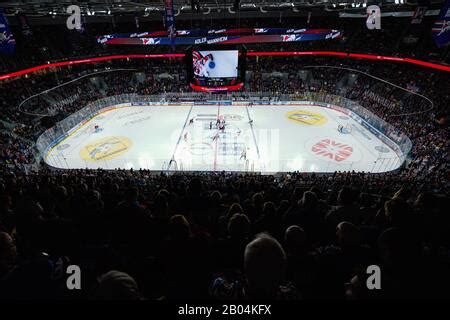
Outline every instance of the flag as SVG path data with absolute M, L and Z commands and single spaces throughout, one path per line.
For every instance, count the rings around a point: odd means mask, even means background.
M 173 51 L 175 48 L 175 42 L 176 34 L 175 21 L 173 4 L 173 0 L 165 0 L 165 22 L 168 32 L 168 34 L 171 44 Z
M 137 16 L 135 16 L 135 21 L 136 29 L 139 30 L 140 26 L 139 21 L 139 17 Z
M 450 43 L 450 0 L 447 0 L 444 4 L 439 14 L 439 15 L 432 28 L 432 35 L 437 46 L 442 47 Z
M 26 15 L 22 14 L 23 13 L 18 13 L 17 16 L 21 30 L 23 36 L 24 35 L 26 37 L 32 36 L 32 32 L 30 27 L 28 23 L 28 19 L 27 19 Z
M 427 7 L 425 6 L 420 6 L 416 7 L 412 17 L 411 24 L 421 24 L 427 10 Z
M 0 9 L 0 52 L 2 53 L 9 54 L 13 54 L 15 50 L 15 46 L 16 42 L 11 32 L 9 27 L 8 22 L 4 14 L 2 9 Z

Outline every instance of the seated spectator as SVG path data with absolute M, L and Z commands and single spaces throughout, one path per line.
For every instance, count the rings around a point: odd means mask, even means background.
M 218 240 L 215 246 L 215 261 L 217 270 L 239 270 L 243 264 L 243 255 L 245 248 L 248 243 L 251 230 L 251 225 L 249 219 L 245 214 L 235 213 L 230 219 L 228 226 L 228 232 L 227 236 Z
M 293 225 L 286 229 L 284 240 L 284 246 L 287 257 L 287 270 L 286 274 L 287 280 L 292 282 L 299 291 L 304 299 L 308 298 L 316 276 L 314 258 L 309 252 L 307 242 L 307 236 L 305 231 L 300 227 L 296 225 Z
M 247 245 L 244 254 L 244 278 L 240 280 L 228 280 L 223 277 L 219 277 L 214 280 L 210 290 L 214 298 L 223 300 L 236 299 L 265 300 L 290 300 L 299 298 L 297 290 L 290 284 L 284 285 L 286 268 L 286 255 L 282 247 L 277 240 L 266 234 L 258 234 L 254 240 Z
M 15 243 L 12 237 L 8 233 L 4 232 L 0 232 L 0 283 L 3 278 L 6 277 L 9 272 L 15 267 L 16 263 L 17 251 Z
M 357 225 L 360 223 L 361 219 L 360 214 L 358 208 L 354 204 L 355 197 L 352 190 L 348 187 L 344 187 L 339 191 L 338 200 L 339 205 L 331 209 L 326 216 L 326 220 L 329 225 L 334 228 L 338 225 L 337 224 L 343 221 L 347 221 Z
M 96 300 L 139 300 L 141 299 L 137 283 L 131 276 L 123 272 L 112 270 L 102 275 L 97 278 L 97 284 L 90 290 L 92 290 L 90 298 Z

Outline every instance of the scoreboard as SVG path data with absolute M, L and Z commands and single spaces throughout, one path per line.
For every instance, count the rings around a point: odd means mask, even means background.
M 237 90 L 242 87 L 245 79 L 246 53 L 245 48 L 229 48 L 223 49 L 222 45 L 220 49 L 212 49 L 210 45 L 204 49 L 200 47 L 189 48 L 186 53 L 186 65 L 188 76 L 188 81 L 193 89 L 203 91 L 221 91 L 219 92 Z

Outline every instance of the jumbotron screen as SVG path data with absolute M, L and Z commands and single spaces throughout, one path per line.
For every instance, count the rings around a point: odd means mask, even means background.
M 207 78 L 211 79 L 216 78 L 236 78 L 238 75 L 238 66 L 239 50 L 220 50 L 215 51 L 192 51 L 193 63 L 193 73 L 195 78 Z

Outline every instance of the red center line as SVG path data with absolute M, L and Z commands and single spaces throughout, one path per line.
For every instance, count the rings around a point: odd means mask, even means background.
M 217 163 L 217 158 L 218 144 L 219 134 L 219 130 L 217 130 L 217 138 L 215 140 L 215 151 L 213 165 L 213 170 L 216 171 Z M 220 119 L 220 105 L 219 103 L 218 108 L 217 117 L 216 122 L 217 124 L 217 119 Z

